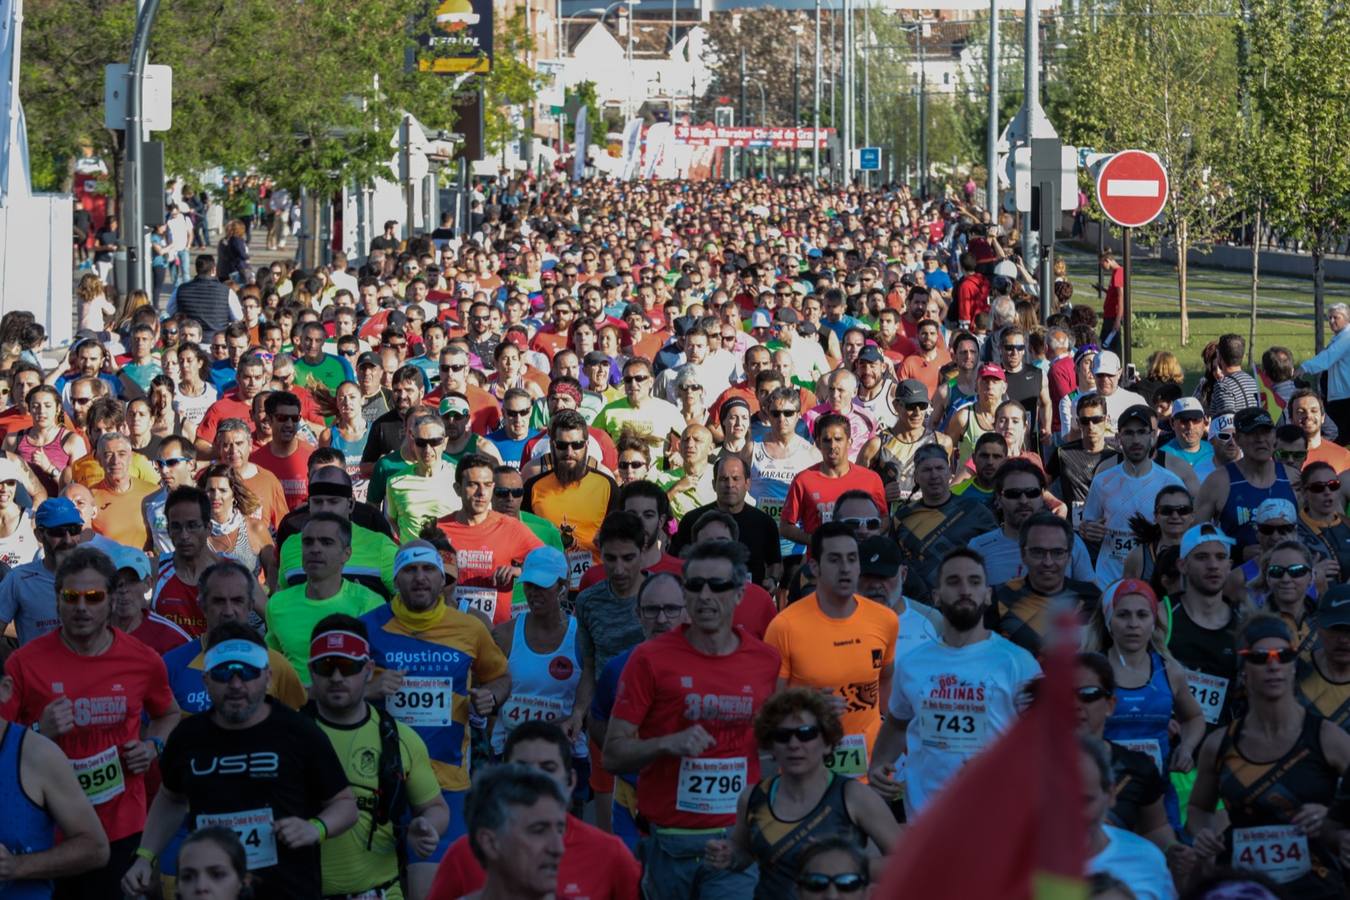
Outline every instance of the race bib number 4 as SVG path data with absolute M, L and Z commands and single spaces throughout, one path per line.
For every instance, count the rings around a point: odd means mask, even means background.
M 222 826 L 236 832 L 245 851 L 247 868 L 253 871 L 278 864 L 277 848 L 272 811 L 269 807 L 228 813 L 197 815 L 197 827 Z
M 735 815 L 737 800 L 746 785 L 747 765 L 745 757 L 714 759 L 684 758 L 681 762 L 678 784 L 676 807 L 678 811 L 712 815 Z
M 490 621 L 494 621 L 497 606 L 498 594 L 495 588 L 472 587 L 465 587 L 455 586 L 455 598 L 462 612 L 476 611 L 487 617 Z
M 824 763 L 829 770 L 841 776 L 857 778 L 866 774 L 868 762 L 868 752 L 865 735 L 856 734 L 845 736 L 825 758 Z
M 988 720 L 987 709 L 983 703 L 978 703 L 926 698 L 922 702 L 922 744 L 930 749 L 958 753 L 977 753 L 987 744 Z
M 1217 724 L 1223 708 L 1229 683 L 1228 679 L 1196 671 L 1185 669 L 1184 673 L 1190 692 L 1202 710 L 1206 723 Z
M 125 778 L 117 747 L 113 746 L 98 754 L 77 760 L 72 760 L 72 766 L 81 788 L 92 805 L 98 805 L 108 802 L 125 791 Z
M 398 691 L 387 698 L 386 705 L 388 710 L 395 719 L 409 726 L 438 727 L 451 725 L 453 706 L 453 687 L 451 679 L 424 677 L 405 677 Z
M 1281 884 L 1296 880 L 1311 871 L 1308 838 L 1291 825 L 1239 828 L 1233 830 L 1233 850 L 1232 863 L 1235 868 L 1244 868 L 1259 871 Z

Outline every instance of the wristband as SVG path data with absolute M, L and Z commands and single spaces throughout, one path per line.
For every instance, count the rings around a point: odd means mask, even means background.
M 146 740 L 153 746 L 155 752 L 156 758 L 162 757 L 165 745 L 164 741 L 157 737 L 150 737 Z
M 147 861 L 151 866 L 155 866 L 158 861 L 158 855 L 143 846 L 140 846 L 134 852 L 134 856 Z
M 319 832 L 319 841 L 321 843 L 327 839 L 328 831 L 325 824 L 321 818 L 317 817 L 314 817 L 308 820 Z

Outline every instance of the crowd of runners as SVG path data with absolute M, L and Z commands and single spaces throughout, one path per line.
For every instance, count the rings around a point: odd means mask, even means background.
M 1307 361 L 1228 333 L 1204 350 L 1204 371 L 1186 372 L 1166 349 L 1126 366 L 1120 341 L 1122 271 L 1107 253 L 1101 295 L 1059 270 L 1046 319 L 1016 233 L 957 196 L 818 188 L 807 183 L 586 183 L 544 179 L 484 185 L 468 228 L 403 238 L 395 221 L 369 246 L 310 271 L 280 261 L 249 266 L 239 221 L 175 288 L 120 296 L 90 272 L 78 287 L 85 328 L 56 365 L 44 360 L 42 327 L 21 312 L 0 320 L 0 625 L 7 626 L 0 705 L 0 897 L 422 898 L 864 898 L 914 820 L 1034 702 L 1041 657 L 1068 610 L 1078 619 L 1076 683 L 1084 796 L 1060 798 L 1061 814 L 1083 818 L 1094 897 L 1343 898 L 1350 855 L 1350 537 L 1349 421 L 1321 384 L 1345 385 L 1345 340 Z M 956 848 L 936 865 L 978 865 L 978 848 Z M 1328 317 L 1338 336 L 1350 320 L 1340 305 Z

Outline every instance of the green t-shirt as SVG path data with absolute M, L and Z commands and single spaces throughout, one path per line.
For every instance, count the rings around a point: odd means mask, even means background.
M 343 576 L 391 599 L 396 592 L 393 567 L 398 546 L 388 535 L 352 523 L 352 554 L 343 569 Z M 302 562 L 302 547 L 301 534 L 297 532 L 288 536 L 283 543 L 280 552 L 280 574 L 282 583 L 289 585 L 302 584 L 305 579 Z
M 295 384 L 307 388 L 316 381 L 324 385 L 335 394 L 339 385 L 345 381 L 354 380 L 353 376 L 349 371 L 348 365 L 335 356 L 324 354 L 322 360 L 316 365 L 309 364 L 303 357 L 298 357 L 294 360 Z
M 372 591 L 356 583 L 344 580 L 338 594 L 324 600 L 314 600 L 306 597 L 304 583 L 283 589 L 272 595 L 266 607 L 265 618 L 267 626 L 266 643 L 286 656 L 295 668 L 302 682 L 308 687 L 310 683 L 308 668 L 309 652 L 314 626 L 325 617 L 338 613 L 358 617 L 383 605 L 385 601 Z
M 413 471 L 414 464 L 404 459 L 399 450 L 395 450 L 376 460 L 369 480 L 366 503 L 379 509 L 383 505 L 389 480 L 393 477 Z M 456 459 L 444 452 L 441 457 L 450 463 L 457 463 Z
M 396 839 L 392 823 L 385 823 L 372 834 L 381 747 L 378 715 L 370 709 L 366 721 L 356 726 L 333 725 L 318 717 L 315 722 L 328 738 L 337 754 L 357 802 L 358 818 L 356 825 L 321 845 L 322 891 L 325 896 L 359 894 L 377 885 L 398 880 L 399 874 Z M 424 742 L 411 728 L 396 722 L 409 805 L 413 807 L 429 802 L 440 794 L 440 788 Z M 385 897 L 398 896 L 387 891 Z

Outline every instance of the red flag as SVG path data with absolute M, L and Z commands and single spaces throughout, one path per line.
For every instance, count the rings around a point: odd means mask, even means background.
M 969 900 L 992 897 L 1001 900 L 1078 900 L 1086 897 L 1086 827 L 1082 817 L 1080 759 L 1073 692 L 1073 647 L 1062 644 L 1044 656 L 1045 676 L 1038 685 L 1037 701 L 992 745 L 968 763 L 904 833 L 874 896 L 886 899 Z

